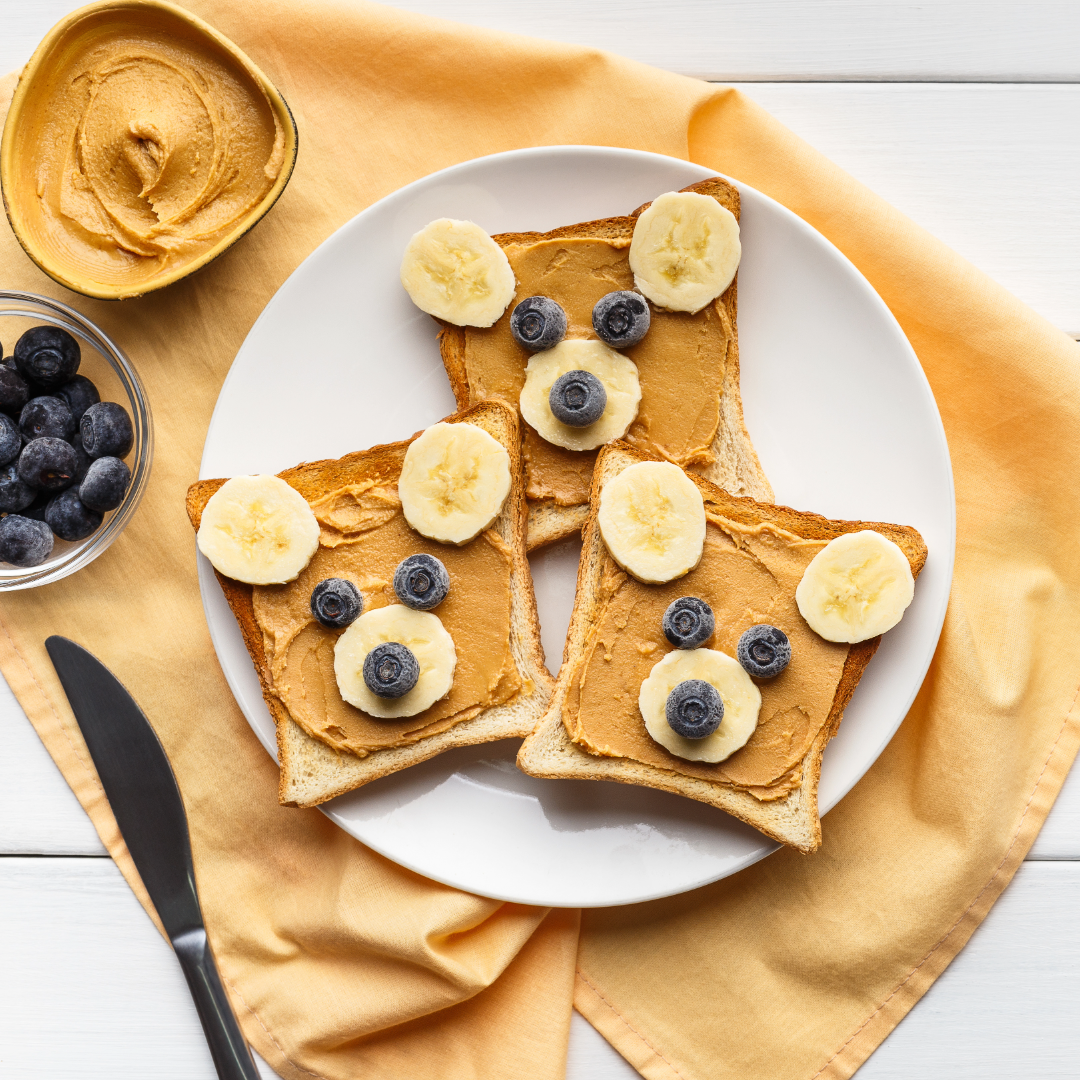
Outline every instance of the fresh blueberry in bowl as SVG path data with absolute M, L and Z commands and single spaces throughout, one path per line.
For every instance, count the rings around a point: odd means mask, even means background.
M 18 474 L 17 463 L 14 461 L 0 468 L 0 512 L 7 513 L 19 513 L 25 511 L 34 501 L 37 494 L 36 490 L 22 481 Z
M 0 365 L 0 410 L 11 415 L 18 416 L 22 409 L 27 403 L 30 397 L 29 387 L 26 381 L 13 366 L 6 364 Z
M 100 402 L 100 395 L 94 383 L 83 375 L 75 375 L 70 381 L 58 388 L 55 392 L 55 396 L 62 399 L 67 405 L 70 410 L 76 426 L 89 407 Z
M 23 441 L 19 428 L 11 418 L 4 414 L 0 414 L 0 463 L 5 465 L 15 460 L 19 455 L 22 449 Z
M 78 458 L 73 446 L 61 439 L 50 436 L 33 440 L 25 445 L 18 459 L 18 474 L 20 479 L 31 487 L 54 492 L 62 490 L 73 484 L 78 464 Z
M 78 341 L 66 330 L 53 326 L 37 326 L 26 331 L 18 340 L 14 349 L 14 359 L 19 372 L 25 379 L 46 389 L 57 388 L 71 379 L 77 373 L 81 360 L 81 351 Z
M 84 539 L 94 532 L 102 524 L 103 514 L 87 507 L 81 502 L 76 491 L 71 488 L 54 496 L 49 502 L 45 510 L 45 521 L 55 535 L 61 539 L 72 542 Z
M 19 567 L 30 567 L 39 565 L 47 559 L 52 552 L 54 543 L 53 532 L 46 523 L 15 514 L 9 514 L 0 521 L 0 561 Z
M 106 512 L 115 509 L 121 504 L 130 484 L 131 476 L 128 466 L 116 457 L 103 457 L 87 461 L 79 486 L 78 495 L 83 504 L 94 511 Z
M 65 401 L 57 396 L 40 396 L 32 398 L 20 412 L 19 421 L 20 430 L 28 441 L 44 437 L 51 437 L 71 441 L 75 431 L 75 422 L 70 409 Z
M 91 459 L 106 456 L 123 458 L 130 452 L 134 441 L 134 433 L 130 417 L 122 406 L 114 402 L 100 402 L 89 407 L 81 417 L 79 429 L 83 447 Z

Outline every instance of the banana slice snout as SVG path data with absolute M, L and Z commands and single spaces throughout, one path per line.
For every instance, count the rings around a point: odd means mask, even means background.
M 812 630 L 829 642 L 857 643 L 884 633 L 899 623 L 914 596 L 914 578 L 907 558 L 897 544 L 872 529 L 842 535 L 830 541 L 809 563 L 796 590 L 795 598 L 801 614 Z
M 669 192 L 658 197 L 636 220 L 629 253 L 629 262 L 637 289 L 659 307 L 692 313 L 699 311 L 725 291 L 734 279 L 741 257 L 740 229 L 736 217 L 712 197 L 694 192 Z
M 513 298 L 516 287 L 513 271 L 503 250 L 481 227 L 471 222 L 445 218 L 433 221 L 413 236 L 405 250 L 400 271 L 401 282 L 416 306 L 435 317 L 458 326 L 489 327 L 497 321 Z
M 376 718 L 400 718 L 416 715 L 444 697 L 451 690 L 456 662 L 456 652 L 452 638 L 436 615 L 395 604 L 365 612 L 336 641 L 334 653 L 334 671 L 341 696 L 347 702 Z M 367 667 L 380 692 L 373 692 L 365 676 Z M 388 644 L 396 645 L 396 649 L 379 649 Z M 414 674 L 411 686 L 404 688 Z M 372 664 L 366 663 L 374 652 Z
M 510 460 L 506 449 L 490 434 L 473 424 L 440 422 L 425 430 L 408 446 L 398 484 L 398 489 L 404 515 L 409 525 L 422 535 L 440 542 L 461 545 L 470 541 L 494 521 L 501 511 L 511 488 Z
M 320 531 L 318 521 L 305 499 L 285 481 L 274 475 L 253 475 L 231 478 L 210 497 L 203 510 L 196 545 L 219 573 L 234 580 L 257 585 L 285 583 L 294 580 L 307 565 L 318 547 Z
M 637 366 L 627 357 L 594 339 L 566 339 L 545 352 L 534 354 L 527 364 L 525 381 L 519 400 L 522 417 L 548 442 L 572 450 L 590 450 L 623 436 L 637 415 L 641 395 Z M 561 422 L 551 410 L 551 393 L 558 379 L 572 372 L 587 372 L 602 384 L 606 397 L 604 408 L 598 419 L 582 427 Z
M 607 550 L 618 565 L 643 583 L 662 583 L 681 577 L 698 564 L 702 556 L 706 525 L 703 498 L 697 486 L 678 466 L 667 462 L 646 461 L 633 464 L 605 483 L 601 491 L 597 521 Z
M 714 763 L 723 761 L 745 745 L 757 727 L 761 702 L 760 692 L 737 660 L 719 651 L 708 649 L 674 650 L 656 664 L 641 685 L 639 693 L 639 707 L 649 735 L 672 754 L 688 760 Z M 722 704 L 722 719 L 712 732 L 702 737 L 688 738 L 676 732 L 668 721 L 668 703 L 672 694 L 681 684 L 700 681 L 709 684 L 716 692 Z

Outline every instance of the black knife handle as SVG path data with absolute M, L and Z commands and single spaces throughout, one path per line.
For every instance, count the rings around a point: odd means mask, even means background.
M 177 936 L 172 943 L 190 988 L 220 1080 L 261 1080 L 226 994 L 204 929 L 200 927 Z

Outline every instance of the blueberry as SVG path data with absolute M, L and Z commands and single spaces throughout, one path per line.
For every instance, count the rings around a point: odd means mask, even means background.
M 22 481 L 19 477 L 16 463 L 12 462 L 0 469 L 0 512 L 13 513 L 23 511 L 34 501 L 36 493 L 34 489 Z
M 19 417 L 19 426 L 27 441 L 44 437 L 51 437 L 70 441 L 75 432 L 75 423 L 68 405 L 59 396 L 42 396 L 32 398 L 22 410 Z
M 663 632 L 670 643 L 680 649 L 693 649 L 703 644 L 714 633 L 715 623 L 713 611 L 707 603 L 697 597 L 685 596 L 674 600 L 665 611 L 662 621 Z
M 83 447 L 91 458 L 110 456 L 123 458 L 130 452 L 134 439 L 131 421 L 124 407 L 112 402 L 100 402 L 89 407 L 81 418 L 79 426 Z
M 45 521 L 59 538 L 69 541 L 79 541 L 90 535 L 101 525 L 103 518 L 102 514 L 85 506 L 74 489 L 68 489 L 53 497 L 49 502 L 45 511 Z
M 407 647 L 395 642 L 389 642 L 378 645 L 370 651 L 364 661 L 363 672 L 366 685 L 377 696 L 387 698 L 401 697 L 415 686 L 419 677 L 419 665 L 413 653 Z
M 0 413 L 0 464 L 6 464 L 16 459 L 21 452 L 23 443 L 21 434 L 17 425 L 9 416 Z
M 353 623 L 363 610 L 363 598 L 353 582 L 339 578 L 328 578 L 320 582 L 311 593 L 310 608 L 313 616 L 324 626 L 333 629 L 343 628 Z M 117 459 L 101 459 L 95 461 L 86 479 L 90 481 L 97 466 L 105 461 L 113 461 Z
M 665 714 L 669 725 L 676 734 L 688 739 L 701 739 L 713 734 L 721 724 L 724 713 L 724 706 L 718 691 L 709 683 L 695 678 L 677 684 L 667 697 Z
M 567 320 L 563 308 L 553 300 L 543 296 L 531 296 L 516 305 L 511 314 L 510 325 L 512 335 L 519 344 L 530 351 L 537 352 L 552 348 L 565 337 L 567 326 Z
M 29 399 L 30 393 L 26 380 L 13 368 L 6 365 L 0 366 L 0 410 L 17 416 Z
M 83 448 L 79 437 L 75 436 L 72 443 L 76 456 L 77 462 L 73 477 L 72 486 L 80 484 L 85 477 L 87 473 L 92 460 Z
M 21 567 L 32 567 L 44 562 L 52 552 L 54 540 L 52 532 L 47 524 L 18 515 L 12 514 L 0 519 L 0 561 Z
M 77 454 L 71 445 L 59 438 L 43 437 L 27 443 L 23 449 L 18 460 L 18 475 L 23 482 L 33 487 L 55 492 L 70 486 L 74 481 L 78 463 Z
M 430 610 L 443 601 L 447 595 L 450 584 L 449 575 L 443 563 L 437 558 L 428 554 L 420 553 L 407 557 L 396 568 L 393 580 L 394 590 L 399 600 L 408 607 L 420 610 Z
M 45 388 L 56 388 L 70 380 L 77 372 L 81 358 L 80 346 L 75 338 L 65 330 L 50 326 L 39 326 L 26 331 L 19 339 L 14 348 L 14 358 L 18 369 L 24 378 Z
M 96 511 L 107 512 L 115 509 L 120 506 L 130 483 L 131 475 L 127 465 L 116 457 L 104 457 L 89 461 L 78 489 L 78 497 L 86 507 Z
M 55 396 L 62 399 L 68 406 L 71 412 L 75 423 L 78 424 L 82 416 L 89 407 L 100 402 L 100 396 L 94 384 L 87 378 L 81 375 L 76 375 L 67 383 L 56 390 Z
M 594 375 L 582 369 L 563 373 L 554 383 L 549 393 L 549 405 L 555 418 L 565 424 L 576 427 L 588 426 L 600 419 L 606 407 L 607 397 L 605 385 Z
M 593 328 L 599 337 L 608 345 L 618 349 L 631 347 L 641 341 L 649 329 L 651 318 L 649 307 L 640 295 L 629 291 L 616 291 L 603 296 L 594 307 L 592 315 Z
M 749 675 L 764 679 L 773 678 L 787 667 L 791 659 L 791 647 L 787 634 L 775 627 L 764 623 L 750 627 L 740 638 L 737 647 L 737 656 L 740 663 Z

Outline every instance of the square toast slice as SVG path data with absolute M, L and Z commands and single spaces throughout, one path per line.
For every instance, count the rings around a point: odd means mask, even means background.
M 653 325 L 642 343 L 625 351 L 638 364 L 642 388 L 641 416 L 648 410 L 653 422 L 648 425 L 632 425 L 624 439 L 645 452 L 673 459 L 733 493 L 771 503 L 773 496 L 746 429 L 740 392 L 736 276 L 728 290 L 697 316 L 653 310 Z M 518 292 L 496 324 L 487 330 L 443 324 L 439 337 L 440 352 L 460 410 L 483 398 L 500 398 L 516 409 L 528 353 L 515 343 L 507 328 L 513 307 L 528 294 L 535 277 L 520 259 L 532 246 L 548 242 L 594 240 L 603 243 L 595 258 L 606 263 L 592 268 L 587 302 L 575 301 L 559 290 L 567 275 L 558 269 L 544 278 L 546 293 L 568 310 L 568 337 L 592 337 L 591 306 L 604 292 L 634 288 L 627 258 L 636 218 L 651 204 L 645 204 L 627 216 L 580 223 L 546 232 L 507 233 L 493 236 L 509 257 L 518 279 Z M 522 423 L 529 505 L 528 550 L 579 532 L 588 517 L 588 484 L 597 451 L 574 452 L 553 447 Z M 708 357 L 708 390 L 696 383 L 673 393 L 659 364 L 665 356 L 684 355 L 691 350 Z M 682 453 L 670 453 L 662 429 L 658 443 L 649 443 L 650 436 L 665 425 L 674 428 L 676 413 L 684 419 L 692 413 L 699 426 L 716 416 L 715 432 L 705 446 L 682 431 Z M 682 189 L 712 197 L 739 218 L 739 191 L 718 176 Z M 662 336 L 683 321 L 700 318 L 704 323 L 692 350 L 664 344 Z M 553 495 L 546 477 L 559 476 L 563 490 Z M 695 399 L 696 411 L 684 409 L 688 396 Z M 552 243 L 555 261 L 565 253 Z M 503 362 L 499 371 L 491 362 L 494 355 Z M 698 391 L 712 402 L 697 401 Z
M 515 696 L 413 743 L 374 750 L 362 757 L 336 748 L 312 736 L 295 721 L 275 691 L 274 680 L 255 611 L 253 586 L 216 574 L 238 624 L 262 686 L 263 696 L 276 723 L 280 774 L 279 801 L 285 806 L 310 807 L 453 748 L 530 734 L 549 702 L 554 682 L 544 663 L 531 576 L 525 552 L 526 514 L 518 421 L 514 412 L 499 402 L 484 402 L 445 419 L 450 423 L 467 422 L 485 430 L 507 449 L 511 464 L 512 490 L 491 528 L 510 552 L 510 649 L 522 684 Z M 339 459 L 305 463 L 278 474 L 311 503 L 345 487 L 373 482 L 395 486 L 411 439 L 354 453 Z M 197 532 L 205 504 L 225 479 L 198 481 L 189 488 L 185 507 Z
M 615 649 L 601 633 L 605 612 L 605 586 L 613 597 L 611 582 L 626 580 L 615 587 L 646 591 L 666 587 L 644 585 L 621 572 L 609 555 L 600 534 L 595 508 L 586 523 L 574 608 L 557 685 L 549 709 L 519 751 L 517 765 L 536 777 L 602 780 L 658 788 L 713 805 L 751 825 L 772 838 L 807 853 L 816 850 L 822 841 L 817 796 L 823 750 L 838 728 L 845 708 L 880 641 L 880 636 L 848 647 L 827 643 L 803 625 L 797 629 L 810 637 L 806 650 L 829 654 L 829 682 L 814 689 L 820 709 L 804 734 L 810 745 L 779 780 L 764 778 L 777 787 L 736 784 L 709 774 L 730 771 L 730 765 L 753 748 L 756 735 L 767 741 L 764 697 L 760 725 L 744 748 L 717 765 L 700 765 L 675 757 L 644 736 L 654 760 L 665 759 L 665 766 L 624 756 L 608 756 L 588 751 L 572 739 L 566 724 L 569 697 L 580 704 L 583 698 L 579 673 L 585 674 L 591 650 L 602 642 L 609 662 Z M 926 560 L 926 547 L 916 529 L 891 524 L 841 521 L 732 495 L 699 475 L 687 473 L 702 492 L 708 521 L 741 532 L 773 528 L 807 543 L 807 562 L 818 545 L 842 534 L 872 528 L 900 546 L 917 578 Z M 630 465 L 649 459 L 632 447 L 619 441 L 603 448 L 593 476 L 592 505 L 597 508 L 603 485 Z M 611 723 L 645 727 L 637 707 L 637 686 L 626 682 L 624 697 L 633 703 L 605 707 L 619 718 Z M 744 615 L 735 627 L 724 627 L 719 613 L 714 640 L 732 638 L 725 651 L 734 656 L 734 642 L 747 625 L 768 620 Z M 647 643 L 638 649 L 649 654 L 637 664 L 637 677 L 662 654 Z M 671 584 L 676 596 L 693 591 L 691 573 Z M 664 651 L 672 649 L 660 633 L 654 636 Z M 707 546 L 701 565 L 708 559 L 720 560 Z M 794 606 L 793 585 L 788 610 Z M 796 610 L 792 621 L 802 621 Z

